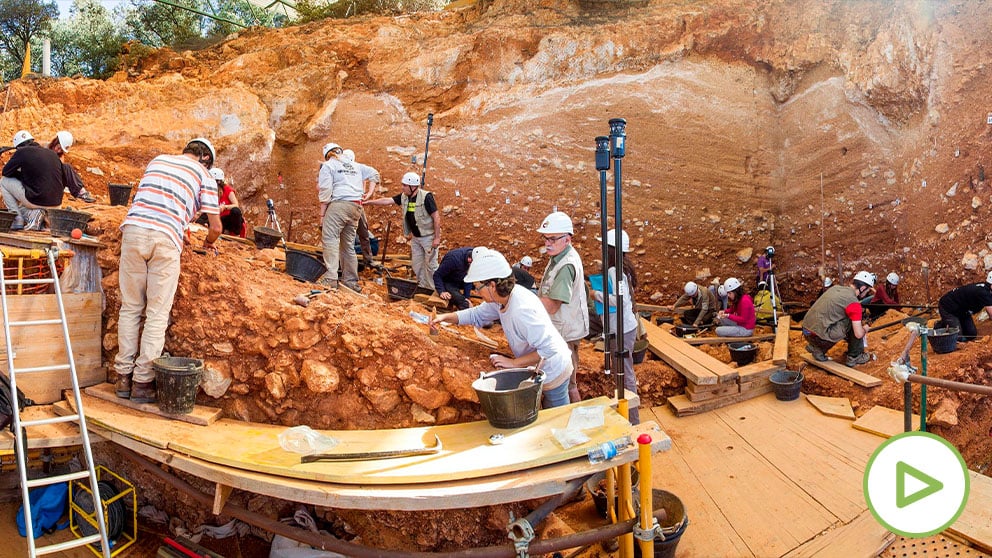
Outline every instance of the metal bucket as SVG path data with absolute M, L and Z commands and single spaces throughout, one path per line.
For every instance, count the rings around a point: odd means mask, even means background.
M 193 411 L 198 387 L 201 380 L 205 363 L 200 359 L 177 357 L 161 357 L 152 361 L 156 376 L 156 395 L 159 408 L 163 413 L 174 414 L 187 414 Z
M 497 428 L 510 429 L 523 427 L 536 421 L 541 399 L 544 373 L 531 368 L 515 368 L 483 373 L 471 384 L 478 397 L 484 413 L 491 425 Z

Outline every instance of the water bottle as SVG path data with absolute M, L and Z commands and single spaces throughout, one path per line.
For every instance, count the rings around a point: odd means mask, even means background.
M 589 450 L 588 455 L 589 462 L 594 464 L 613 459 L 621 451 L 628 447 L 633 446 L 633 441 L 629 435 L 606 442 L 604 442 Z

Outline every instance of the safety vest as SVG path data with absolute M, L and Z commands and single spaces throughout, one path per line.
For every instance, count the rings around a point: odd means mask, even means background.
M 557 275 L 563 267 L 570 264 L 574 267 L 575 275 L 572 286 L 572 300 L 561 304 L 558 311 L 551 315 L 552 322 L 565 340 L 569 342 L 585 338 L 589 331 L 589 319 L 583 267 L 579 254 L 574 247 L 569 246 L 561 259 L 552 268 L 550 260 L 543 276 L 539 295 L 547 297 Z
M 405 215 L 409 210 L 409 203 L 414 204 L 414 214 L 418 229 L 422 236 L 430 236 L 434 234 L 434 222 L 433 217 L 424 209 L 424 201 L 429 192 L 420 188 L 412 202 L 406 194 L 401 194 L 401 206 L 403 210 L 403 228 L 404 234 L 408 235 L 412 233 L 407 223 Z

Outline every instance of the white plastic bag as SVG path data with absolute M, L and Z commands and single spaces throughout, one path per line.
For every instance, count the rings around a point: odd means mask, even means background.
M 343 555 L 328 551 L 317 550 L 298 542 L 276 534 L 271 544 L 269 558 L 345 558 Z
M 566 450 L 574 446 L 582 444 L 589 441 L 590 437 L 579 430 L 569 428 L 561 429 L 552 428 L 551 431 L 555 439 L 562 448 Z
M 320 453 L 333 448 L 339 443 L 337 439 L 320 433 L 305 425 L 288 428 L 278 435 L 279 444 L 284 450 L 294 452 L 303 455 L 311 455 Z
M 566 428 L 572 430 L 586 430 L 601 427 L 605 424 L 605 406 L 601 406 L 584 407 L 580 407 L 573 409 L 570 415 L 568 423 Z

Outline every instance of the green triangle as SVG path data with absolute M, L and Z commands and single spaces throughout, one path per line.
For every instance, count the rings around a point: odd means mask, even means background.
M 905 463 L 901 461 L 897 461 L 896 466 L 896 504 L 898 508 L 904 508 L 943 489 L 944 486 L 942 482 Z M 925 487 L 910 495 L 905 494 L 905 475 L 910 475 L 917 480 L 925 484 Z

